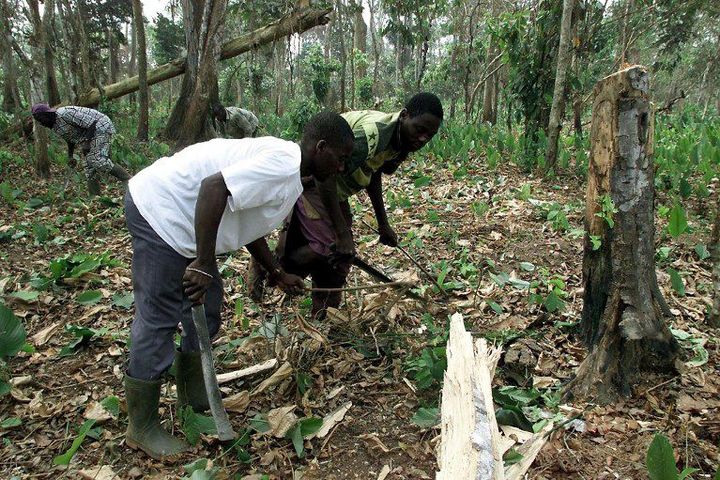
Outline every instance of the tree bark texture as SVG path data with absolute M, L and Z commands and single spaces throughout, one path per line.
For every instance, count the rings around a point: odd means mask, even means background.
M 354 21 L 354 49 L 364 54 L 367 52 L 367 39 L 368 29 L 363 17 L 363 7 L 362 2 L 357 2 L 355 6 Z M 365 77 L 367 74 L 367 62 L 363 62 L 355 68 L 357 72 L 356 77 L 360 79 Z
M 139 93 L 138 97 L 139 103 L 137 139 L 141 141 L 148 141 L 149 105 L 149 97 L 147 77 L 147 56 L 145 30 L 142 9 L 142 4 L 140 0 L 132 0 L 134 23 L 134 30 L 136 33 L 136 41 L 137 50 Z
M 55 47 L 53 23 L 54 23 L 55 0 L 44 0 L 43 24 L 44 34 L 43 38 L 44 42 L 45 83 L 47 94 L 47 100 L 50 105 L 54 105 L 59 103 L 61 98 L 59 92 L 55 69 Z
M 301 33 L 314 27 L 328 22 L 327 16 L 333 9 L 309 9 L 294 13 L 260 28 L 225 43 L 220 54 L 220 60 L 231 58 L 283 37 L 297 33 Z M 182 57 L 148 71 L 148 85 L 152 85 L 186 73 L 186 58 Z M 106 99 L 118 98 L 138 90 L 139 82 L 138 76 L 134 76 L 113 84 L 104 86 L 102 96 Z M 81 95 L 77 102 L 78 105 L 87 106 L 97 105 L 101 97 L 100 89 L 94 88 Z
M 672 370 L 679 346 L 664 321 L 671 315 L 658 287 L 655 269 L 654 218 L 653 123 L 648 95 L 649 85 L 647 69 L 634 66 L 605 78 L 595 85 L 585 220 L 586 235 L 583 264 L 584 302 L 581 325 L 589 354 L 580 366 L 576 377 L 568 387 L 567 393 L 578 398 L 589 398 L 602 403 L 611 402 L 619 395 L 628 395 L 633 384 L 647 371 L 667 372 Z M 612 215 L 614 226 L 596 214 L 602 213 L 601 202 L 605 196 L 610 196 L 617 212 Z M 599 249 L 593 250 L 589 236 L 598 236 L 602 242 Z
M 38 0 L 27 0 L 30 11 L 30 20 L 32 24 L 32 34 L 29 40 L 33 57 L 29 63 L 31 88 L 30 97 L 31 103 L 39 103 L 46 100 L 45 84 L 45 73 L 43 72 L 45 64 L 45 30 L 39 10 Z M 38 123 L 34 121 L 34 132 L 35 166 L 36 174 L 42 178 L 50 178 L 48 147 L 48 137 L 47 130 Z
M 720 328 L 720 194 L 716 204 L 716 215 L 715 220 L 711 234 L 710 243 L 710 249 L 712 265 L 713 301 L 711 309 L 707 317 L 707 322 L 711 327 Z
M 2 52 L 2 63 L 4 71 L 3 96 L 3 100 L 2 109 L 6 112 L 11 113 L 22 109 L 22 104 L 19 89 L 17 83 L 17 72 L 14 61 L 12 49 L 12 37 L 10 21 L 11 16 L 6 0 L 0 0 L 0 27 L 2 27 L 2 33 L 0 33 L 0 52 Z
M 552 103 L 550 113 L 548 125 L 548 139 L 545 160 L 545 166 L 549 170 L 554 168 L 557 160 L 558 148 L 558 142 L 564 111 L 564 97 L 567 73 L 571 60 L 571 34 L 572 14 L 574 6 L 574 0 L 564 0 L 563 7 L 558 51 L 556 72 Z

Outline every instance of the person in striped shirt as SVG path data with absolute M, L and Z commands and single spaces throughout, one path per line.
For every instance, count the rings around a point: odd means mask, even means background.
M 92 195 L 97 195 L 100 191 L 99 178 L 101 174 L 110 174 L 125 183 L 130 179 L 130 175 L 122 166 L 115 164 L 110 160 L 109 153 L 112 136 L 115 132 L 115 128 L 109 118 L 101 112 L 90 108 L 77 106 L 66 106 L 55 109 L 43 103 L 32 105 L 32 115 L 37 122 L 50 129 L 68 144 L 68 160 L 70 165 L 74 165 L 74 151 L 76 146 L 80 146 L 84 154 L 84 168 L 88 184 L 88 189 Z

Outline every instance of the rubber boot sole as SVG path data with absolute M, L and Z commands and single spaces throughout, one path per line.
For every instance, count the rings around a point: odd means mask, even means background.
M 183 452 L 177 453 L 179 454 L 165 455 L 157 454 L 145 448 L 139 443 L 137 443 L 130 438 L 126 436 L 125 441 L 126 445 L 130 448 L 134 450 L 138 450 L 143 452 L 153 459 L 164 462 L 175 462 L 179 460 Z

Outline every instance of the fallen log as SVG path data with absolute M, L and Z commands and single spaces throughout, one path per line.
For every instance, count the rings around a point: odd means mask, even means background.
M 306 31 L 316 26 L 326 24 L 329 20 L 327 16 L 332 10 L 331 8 L 323 9 L 306 8 L 290 14 L 278 20 L 225 43 L 222 47 L 220 58 L 222 60 L 231 58 L 258 47 L 289 35 Z M 91 106 L 97 105 L 102 97 L 106 99 L 114 99 L 137 91 L 139 87 L 138 76 L 134 76 L 112 84 L 90 90 L 80 95 L 76 105 Z M 148 71 L 147 75 L 148 85 L 152 85 L 183 74 L 186 67 L 186 58 L 182 57 Z
M 237 379 L 256 374 L 257 373 L 274 368 L 277 364 L 277 359 L 271 359 L 259 364 L 239 370 L 217 375 L 218 384 L 226 383 Z

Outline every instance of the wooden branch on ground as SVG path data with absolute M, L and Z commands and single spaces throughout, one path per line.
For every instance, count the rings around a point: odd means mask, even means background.
M 499 357 L 498 351 L 490 352 L 482 339 L 474 348 L 472 337 L 465 329 L 462 315 L 455 313 L 451 318 L 449 338 L 446 349 L 447 353 L 447 366 L 442 393 L 441 426 L 441 441 L 438 452 L 439 468 L 436 480 L 474 479 L 505 480 L 504 471 L 498 431 L 492 397 L 490 372 L 494 370 L 494 365 Z
M 316 26 L 326 24 L 329 20 L 327 16 L 333 9 L 318 9 L 308 8 L 296 12 L 226 43 L 222 47 L 221 60 L 231 58 L 270 42 L 297 33 L 301 33 Z M 98 87 L 82 94 L 78 100 L 77 105 L 86 106 L 97 105 L 102 97 L 109 99 L 117 98 L 137 91 L 139 87 L 138 75 L 102 87 L 102 93 Z M 147 76 L 148 85 L 152 85 L 185 73 L 185 56 L 148 71 Z
M 277 364 L 277 359 L 271 359 L 259 364 L 239 370 L 217 375 L 217 380 L 219 384 L 226 383 L 241 378 L 274 368 Z
M 451 318 L 449 339 L 447 343 L 447 365 L 442 392 L 441 417 L 441 440 L 438 446 L 438 457 L 439 469 L 435 480 L 521 480 L 546 442 L 553 429 L 553 423 L 549 422 L 541 432 L 535 433 L 522 431 L 513 427 L 503 427 L 507 435 L 500 434 L 495 416 L 495 407 L 492 395 L 492 380 L 501 352 L 500 348 L 488 347 L 484 338 L 473 342 L 472 336 L 465 329 L 462 315 L 456 312 Z M 523 459 L 505 469 L 502 455 L 514 446 Z M 519 441 L 522 445 L 516 446 Z

